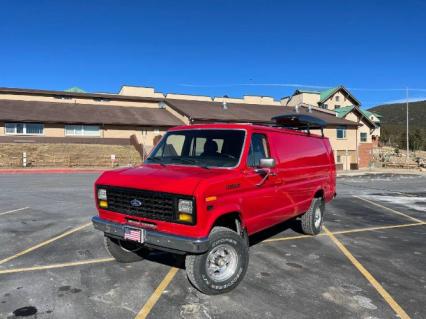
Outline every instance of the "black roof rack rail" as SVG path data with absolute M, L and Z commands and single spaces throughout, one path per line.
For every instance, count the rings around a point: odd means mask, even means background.
M 306 130 L 309 135 L 311 129 L 317 129 L 321 130 L 322 137 L 324 137 L 323 129 L 327 126 L 327 122 L 319 118 L 310 115 L 294 113 L 295 114 L 288 114 L 275 116 L 270 119 L 275 122 L 275 126 L 280 127 L 297 130 Z

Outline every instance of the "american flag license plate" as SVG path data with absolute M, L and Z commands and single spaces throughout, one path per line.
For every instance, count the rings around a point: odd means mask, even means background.
M 124 238 L 126 240 L 137 241 L 135 242 L 143 243 L 144 241 L 145 234 L 143 229 L 138 229 L 129 227 L 125 227 Z

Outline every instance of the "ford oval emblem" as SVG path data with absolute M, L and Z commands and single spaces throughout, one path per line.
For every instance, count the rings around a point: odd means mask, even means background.
M 136 199 L 134 199 L 130 201 L 131 206 L 136 207 L 140 207 L 142 204 L 142 202 Z

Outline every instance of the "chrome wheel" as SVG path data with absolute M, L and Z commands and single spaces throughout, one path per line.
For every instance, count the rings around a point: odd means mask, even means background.
M 206 267 L 207 273 L 211 279 L 217 282 L 225 281 L 232 277 L 235 273 L 238 265 L 238 255 L 235 249 L 231 246 L 227 244 L 221 244 L 212 249 L 208 255 L 206 261 Z
M 314 223 L 316 229 L 317 227 L 317 230 L 320 226 L 322 221 L 322 215 L 320 207 L 317 207 L 315 211 L 314 218 Z

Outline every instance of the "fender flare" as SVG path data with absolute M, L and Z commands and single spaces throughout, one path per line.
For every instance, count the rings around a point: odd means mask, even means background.
M 231 204 L 227 205 L 221 206 L 209 217 L 207 227 L 209 231 L 210 232 L 217 220 L 222 217 L 227 215 L 234 214 L 238 214 L 241 227 L 244 229 L 246 228 L 240 205 L 236 204 Z

